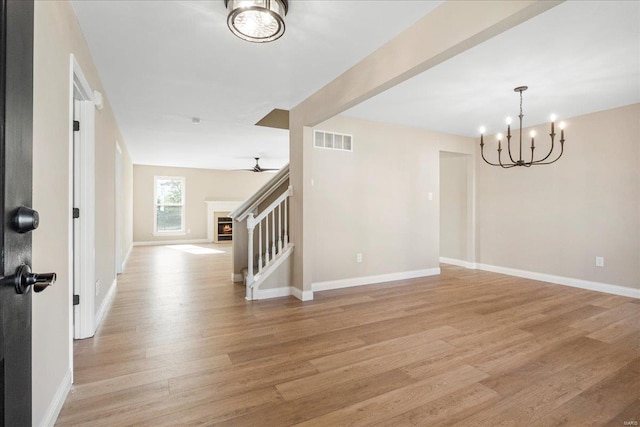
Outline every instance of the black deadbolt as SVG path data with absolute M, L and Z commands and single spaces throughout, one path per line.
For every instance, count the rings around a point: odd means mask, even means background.
M 15 212 L 13 218 L 13 225 L 15 230 L 19 233 L 26 233 L 34 230 L 38 228 L 39 222 L 39 216 L 38 212 L 30 208 L 24 206 L 20 206 Z

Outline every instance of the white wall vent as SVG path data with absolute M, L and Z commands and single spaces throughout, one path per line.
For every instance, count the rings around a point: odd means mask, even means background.
M 353 136 L 345 134 L 326 132 L 327 131 L 314 130 L 314 147 L 328 149 L 346 151 L 353 151 Z

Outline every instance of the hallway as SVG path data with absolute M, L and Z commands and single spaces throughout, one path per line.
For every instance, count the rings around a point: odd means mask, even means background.
M 285 426 L 303 422 L 309 425 L 427 425 L 493 425 L 507 421 L 510 425 L 567 423 L 574 425 L 589 423 L 618 425 L 640 417 L 637 392 L 640 388 L 640 301 L 626 298 L 444 265 L 441 276 L 317 293 L 314 300 L 304 304 L 293 297 L 246 303 L 243 286 L 229 284 L 231 255 L 229 245 L 135 247 L 106 316 L 94 339 L 74 342 L 75 382 L 56 426 L 199 425 Z

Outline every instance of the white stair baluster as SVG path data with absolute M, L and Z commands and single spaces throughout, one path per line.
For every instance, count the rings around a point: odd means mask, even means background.
M 258 244 L 259 248 L 258 265 L 258 272 L 262 271 L 263 264 L 262 253 L 262 222 L 260 222 L 259 225 L 259 235 Z
M 267 214 L 264 219 L 265 223 L 265 266 L 269 265 L 270 260 L 269 251 L 269 219 L 268 214 Z
M 278 205 L 278 252 L 281 252 L 283 248 L 282 233 L 282 203 Z
M 275 213 L 275 208 L 272 212 L 272 239 L 273 237 L 272 244 L 272 259 L 275 258 L 276 254 L 276 241 L 275 224 L 276 220 Z
M 286 246 L 289 242 L 288 233 L 288 198 L 284 198 L 284 217 L 285 215 L 284 224 L 284 243 Z

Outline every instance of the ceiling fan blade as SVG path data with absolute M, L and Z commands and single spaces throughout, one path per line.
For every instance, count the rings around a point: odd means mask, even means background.
M 269 168 L 262 168 L 259 164 L 259 159 L 261 158 L 253 158 L 257 161 L 254 167 L 249 169 L 235 169 L 238 170 L 245 171 L 249 171 L 258 173 L 266 171 L 276 171 L 281 169 Z

